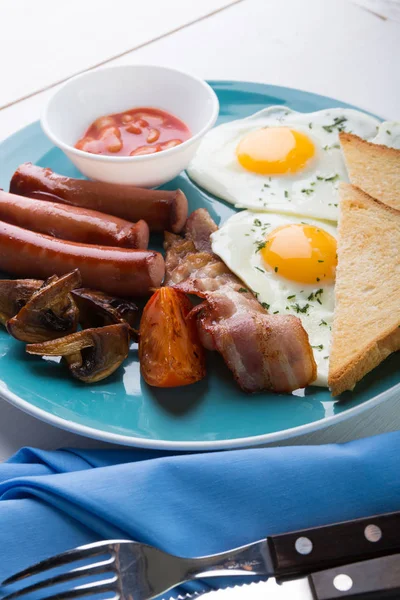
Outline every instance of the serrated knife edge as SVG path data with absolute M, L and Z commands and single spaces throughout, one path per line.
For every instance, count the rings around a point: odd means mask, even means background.
M 209 592 L 189 594 L 185 596 L 172 596 L 164 597 L 163 600 L 191 600 L 196 598 L 211 600 L 313 600 L 308 581 L 304 578 L 288 581 L 281 585 L 276 583 L 276 581 L 273 577 L 266 582 L 261 582 L 248 584 L 215 590 Z

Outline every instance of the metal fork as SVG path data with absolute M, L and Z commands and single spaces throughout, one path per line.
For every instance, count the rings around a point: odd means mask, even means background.
M 263 540 L 224 553 L 189 559 L 168 554 L 149 545 L 125 540 L 108 540 L 82 546 L 42 561 L 6 579 L 0 586 L 0 597 L 4 600 L 14 600 L 39 591 L 41 600 L 77 599 L 106 592 L 110 600 L 149 600 L 184 582 L 204 577 L 243 575 L 267 575 L 271 573 L 271 566 L 267 540 Z M 90 560 L 90 564 L 69 568 L 71 563 Z M 66 571 L 52 576 L 47 571 L 67 567 Z M 31 583 L 29 578 L 42 575 L 46 578 Z M 81 581 L 94 576 L 98 578 L 88 583 Z M 15 590 L 13 584 L 22 583 L 23 587 Z M 63 584 L 62 590 L 55 593 L 55 588 Z

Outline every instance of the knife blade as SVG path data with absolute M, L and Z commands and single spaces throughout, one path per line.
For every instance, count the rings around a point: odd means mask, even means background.
M 337 599 L 378 600 L 400 598 L 400 554 L 390 555 L 315 572 L 305 577 L 278 582 L 272 577 L 266 582 L 261 582 L 217 590 L 190 597 L 208 600 L 339 600 Z M 169 600 L 175 600 L 171 596 Z

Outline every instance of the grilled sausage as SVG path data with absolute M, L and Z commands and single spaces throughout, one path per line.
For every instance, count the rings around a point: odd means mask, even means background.
M 121 247 L 147 249 L 149 236 L 149 229 L 147 223 L 142 220 L 134 224 L 118 218 L 95 211 L 75 207 L 52 202 L 45 202 L 0 191 L 0 220 L 34 231 L 67 240 L 90 244 L 96 244 Z
M 44 279 L 52 275 L 62 275 L 78 268 L 81 274 L 83 285 L 120 297 L 144 296 L 150 293 L 151 288 L 160 286 L 164 276 L 165 267 L 162 255 L 155 251 L 130 249 L 82 244 L 63 240 L 34 232 L 0 221 L 0 269 L 10 274 Z
M 162 231 L 167 230 L 178 234 L 182 229 L 187 219 L 188 207 L 186 196 L 181 190 L 170 191 L 139 188 L 129 185 L 113 184 L 70 178 L 55 174 L 49 169 L 42 168 L 25 162 L 17 170 L 12 177 L 10 185 L 10 192 L 16 194 L 44 200 L 49 200 L 90 209 L 113 215 L 134 222 L 142 219 L 147 222 L 151 231 Z

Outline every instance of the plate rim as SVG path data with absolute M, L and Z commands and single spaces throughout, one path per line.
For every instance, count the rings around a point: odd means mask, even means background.
M 64 430 L 93 439 L 121 445 L 148 449 L 178 451 L 206 451 L 248 448 L 282 441 L 316 431 L 343 421 L 376 406 L 388 400 L 394 399 L 400 395 L 400 383 L 399 383 L 357 406 L 351 408 L 336 415 L 325 417 L 314 422 L 270 433 L 224 440 L 206 441 L 191 441 L 155 440 L 109 432 L 61 418 L 33 405 L 5 388 L 4 384 L 0 381 L 0 397 L 4 399 L 24 412 L 44 422 Z
M 251 447 L 283 441 L 322 429 L 343 421 L 381 404 L 385 401 L 393 399 L 400 394 L 400 383 L 396 384 L 390 388 L 356 406 L 335 415 L 324 417 L 313 422 L 274 432 L 250 436 L 222 440 L 200 441 L 181 441 L 153 439 L 110 432 L 94 427 L 77 423 L 50 413 L 43 409 L 35 406 L 9 390 L 4 382 L 0 381 L 0 397 L 30 415 L 44 422 L 69 432 L 89 438 L 116 444 L 147 449 L 175 451 L 209 451 Z M 296 88 L 271 84 L 259 81 L 252 81 L 236 79 L 212 79 L 207 81 L 212 87 L 226 84 L 251 85 L 265 87 L 284 92 L 290 91 L 344 103 L 353 108 L 370 114 L 378 118 L 384 119 L 366 109 L 355 106 L 344 100 L 336 100 L 328 96 Z M 40 126 L 40 121 L 36 120 L 15 132 L 0 142 L 0 148 L 29 129 Z

